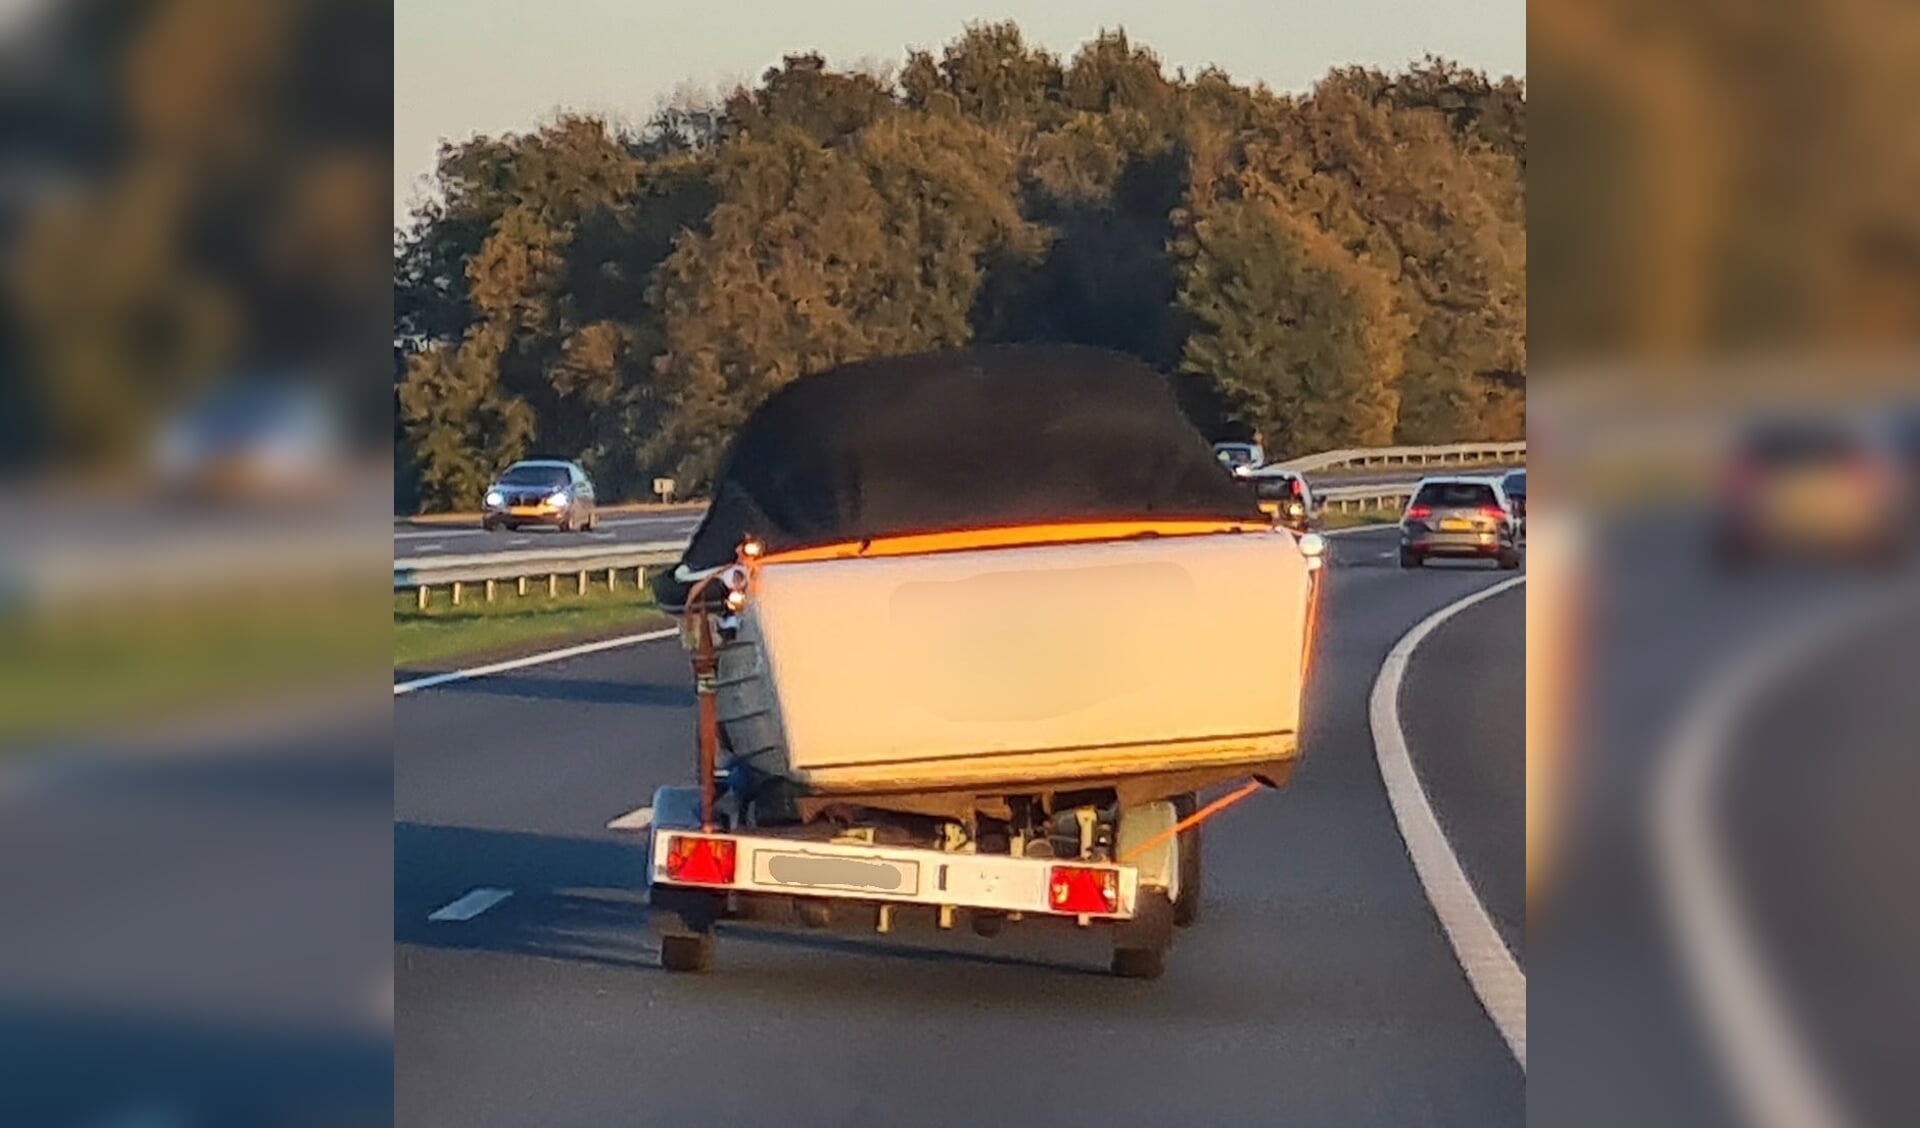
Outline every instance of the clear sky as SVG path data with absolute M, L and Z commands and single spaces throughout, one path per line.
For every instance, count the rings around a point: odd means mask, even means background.
M 786 54 L 816 50 L 838 67 L 871 60 L 899 63 L 910 46 L 936 50 L 974 20 L 1017 19 L 1027 38 L 1065 58 L 1102 28 L 1118 28 L 1158 52 L 1168 70 L 1217 65 L 1243 82 L 1263 81 L 1278 90 L 1302 90 L 1332 66 L 1359 63 L 1393 69 L 1431 52 L 1492 73 L 1522 75 L 1525 69 L 1525 0 L 1041 0 L 985 7 L 979 0 L 686 0 L 395 0 L 395 220 L 422 191 L 440 140 L 531 129 L 563 109 L 595 112 L 638 124 L 659 100 L 683 82 L 711 88 L 751 81 Z

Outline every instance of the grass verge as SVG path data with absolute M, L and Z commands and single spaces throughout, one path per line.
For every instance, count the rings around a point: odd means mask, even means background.
M 364 593 L 308 591 L 297 601 L 271 596 L 109 606 L 0 618 L 0 755 L 44 741 L 108 729 L 195 716 L 217 709 L 266 701 L 336 680 L 363 678 L 375 670 L 385 643 L 377 598 L 369 602 Z
M 1365 527 L 1389 527 L 1397 524 L 1400 518 L 1399 512 L 1370 511 L 1346 512 L 1328 511 L 1321 514 L 1320 525 L 1324 531 Z
M 475 656 L 491 656 L 548 643 L 559 643 L 628 630 L 642 630 L 670 625 L 671 619 L 657 608 L 650 593 L 630 586 L 609 591 L 602 579 L 579 595 L 569 580 L 558 597 L 547 596 L 545 583 L 530 583 L 528 596 L 519 596 L 513 584 L 498 584 L 494 602 L 486 602 L 481 586 L 470 586 L 458 608 L 452 605 L 448 589 L 435 589 L 427 611 L 417 609 L 414 592 L 396 593 L 394 608 L 394 668 L 428 667 Z

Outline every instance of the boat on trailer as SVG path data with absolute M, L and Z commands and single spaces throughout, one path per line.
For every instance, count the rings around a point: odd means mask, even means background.
M 1007 346 L 855 364 L 790 384 L 750 417 L 729 449 L 709 511 L 677 568 L 655 580 L 661 604 L 680 613 L 701 707 L 697 783 L 655 793 L 649 894 L 666 967 L 696 970 L 712 961 L 715 923 L 738 917 L 819 925 L 848 920 L 888 932 L 903 911 L 988 933 L 1023 917 L 1054 915 L 1113 929 L 1116 973 L 1159 975 L 1177 926 L 1198 916 L 1200 822 L 1260 788 L 1283 786 L 1300 753 L 1300 700 L 1312 648 L 1320 543 L 1275 526 L 1181 414 L 1163 377 L 1128 357 L 1082 348 Z M 1201 795 L 1239 785 L 1208 804 Z

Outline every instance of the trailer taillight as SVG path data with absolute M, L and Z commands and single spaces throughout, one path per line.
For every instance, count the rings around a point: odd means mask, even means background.
M 1051 867 L 1049 874 L 1049 902 L 1052 909 L 1059 912 L 1078 914 L 1110 914 L 1119 911 L 1119 876 L 1116 869 L 1061 865 Z
M 687 884 L 728 885 L 734 883 L 736 855 L 735 843 L 726 839 L 676 835 L 670 839 L 666 859 L 667 880 Z

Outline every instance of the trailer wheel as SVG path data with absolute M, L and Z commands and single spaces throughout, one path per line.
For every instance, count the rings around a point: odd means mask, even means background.
M 1179 895 L 1173 904 L 1173 923 L 1179 927 L 1189 927 L 1198 920 L 1202 893 L 1201 828 L 1196 826 L 1181 832 L 1178 842 Z M 1190 793 L 1175 798 L 1173 802 L 1178 818 L 1183 819 L 1193 816 L 1198 806 L 1197 795 Z
M 676 972 L 704 972 L 712 967 L 716 938 L 710 933 L 694 935 L 671 935 L 662 937 L 660 943 L 661 966 L 664 970 Z
M 1124 978 L 1157 979 L 1165 973 L 1167 955 L 1172 943 L 1174 904 L 1163 889 L 1142 889 L 1139 895 L 1134 919 L 1117 926 L 1111 968 L 1113 974 Z

